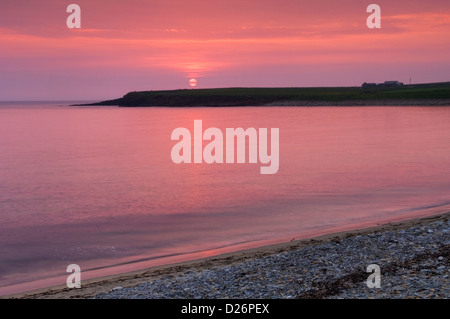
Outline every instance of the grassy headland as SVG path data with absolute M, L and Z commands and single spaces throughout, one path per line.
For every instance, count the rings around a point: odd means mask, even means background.
M 184 89 L 176 90 L 131 92 L 118 99 L 94 103 L 89 105 L 115 105 L 127 107 L 149 106 L 248 106 L 285 105 L 387 105 L 450 105 L 450 82 L 407 85 L 395 87 L 322 87 L 300 88 L 227 88 L 205 89 Z

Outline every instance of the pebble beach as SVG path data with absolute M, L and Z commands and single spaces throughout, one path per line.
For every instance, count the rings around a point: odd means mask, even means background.
M 449 270 L 450 244 L 450 221 L 447 219 L 403 229 L 378 232 L 335 240 L 244 262 L 240 264 L 224 267 L 213 268 L 197 272 L 189 271 L 177 276 L 167 276 L 129 288 L 116 287 L 108 293 L 100 294 L 94 298 L 129 298 L 173 299 L 188 298 L 199 299 L 222 298 L 268 298 L 272 299 L 297 298 L 390 298 L 450 298 L 450 274 Z M 369 264 L 378 264 L 381 271 L 381 288 L 369 288 L 366 283 L 369 275 L 366 271 Z
M 450 297 L 450 213 L 420 219 L 389 224 L 361 230 L 332 234 L 327 236 L 248 251 L 185 264 L 177 265 L 101 280 L 86 284 L 80 289 L 57 288 L 34 293 L 23 294 L 13 298 L 52 298 L 115 299 L 379 299 L 446 299 Z M 373 264 L 378 265 L 380 270 L 380 287 L 368 287 L 368 278 L 373 274 L 366 271 L 367 267 Z

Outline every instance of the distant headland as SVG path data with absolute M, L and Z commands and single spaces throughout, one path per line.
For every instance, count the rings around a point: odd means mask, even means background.
M 149 106 L 172 107 L 187 107 L 206 106 L 215 107 L 238 106 L 331 106 L 398 105 L 446 105 L 450 106 L 450 82 L 431 83 L 407 85 L 397 81 L 387 81 L 381 84 L 365 83 L 359 87 L 312 87 L 290 88 L 226 88 L 204 89 L 186 89 L 159 91 L 145 91 L 128 93 L 121 98 L 84 105 L 100 106 L 145 107 Z

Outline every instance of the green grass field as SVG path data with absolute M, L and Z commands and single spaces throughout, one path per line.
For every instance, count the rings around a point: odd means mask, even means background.
M 375 87 L 371 88 L 351 87 L 325 87 L 303 88 L 228 88 L 206 89 L 191 89 L 160 91 L 153 91 L 131 92 L 119 99 L 97 103 L 95 105 L 143 106 L 257 106 L 280 102 L 299 101 L 322 102 L 365 101 L 394 100 L 441 100 L 450 99 L 450 82 L 409 85 L 398 87 Z

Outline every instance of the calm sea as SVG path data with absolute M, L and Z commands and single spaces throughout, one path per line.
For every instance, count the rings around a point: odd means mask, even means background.
M 208 256 L 241 249 L 422 216 L 448 210 L 450 203 L 450 107 L 267 107 L 223 108 L 151 108 L 71 107 L 64 103 L 3 103 L 0 110 L 0 295 L 56 284 L 65 285 L 68 264 L 79 264 L 83 279 Z M 260 164 L 173 164 L 170 151 L 177 142 L 170 140 L 174 128 L 184 127 L 193 132 L 194 120 L 202 120 L 203 128 L 216 127 L 225 132 L 227 128 L 279 128 L 279 171 L 272 175 L 260 175 Z

